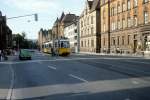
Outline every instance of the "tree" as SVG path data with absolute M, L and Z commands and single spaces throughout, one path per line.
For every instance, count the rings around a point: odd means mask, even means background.
M 19 34 L 13 34 L 13 40 L 15 43 L 14 48 L 19 49 L 26 49 L 37 48 L 37 46 L 34 42 L 33 44 L 33 41 L 26 39 L 26 33 L 24 32 L 20 33 L 22 34 L 17 33 Z

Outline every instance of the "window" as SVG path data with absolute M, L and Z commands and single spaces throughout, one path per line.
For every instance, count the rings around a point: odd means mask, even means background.
M 118 29 L 121 29 L 121 22 L 122 21 L 118 20 Z
M 91 40 L 91 47 L 94 47 L 94 40 Z
M 81 21 L 81 27 L 83 27 L 83 21 Z
M 121 8 L 120 3 L 117 8 L 118 8 L 118 13 L 120 13 L 121 12 Z
M 130 43 L 130 37 L 132 36 L 128 35 L 128 46 Z
M 131 27 L 131 18 L 129 16 L 127 21 L 128 25 L 127 23 L 128 27 Z
M 122 45 L 124 45 L 124 36 L 122 36 Z
M 117 9 L 118 8 L 114 7 L 114 15 L 118 14 L 117 13 Z
M 91 30 L 91 34 L 94 34 L 94 30 L 92 26 Z
M 122 20 L 123 29 L 127 27 L 126 26 L 125 19 Z
M 75 29 L 74 32 L 77 33 L 77 29 Z
M 88 48 L 89 46 L 89 39 L 88 41 Z
M 105 38 L 103 38 L 103 46 L 105 46 Z
M 138 5 L 138 0 L 134 0 L 134 7 L 137 7 Z
M 127 9 L 130 10 L 131 8 L 131 4 L 130 0 L 128 0 L 127 3 Z
M 81 47 L 83 47 L 83 41 L 81 41 Z
M 147 24 L 148 22 L 148 12 L 146 11 L 144 11 L 144 24 Z
M 115 37 L 112 37 L 112 45 L 115 45 L 116 44 L 115 39 Z
M 134 22 L 133 20 L 134 26 L 137 26 L 137 16 L 134 16 Z
M 122 10 L 125 11 L 126 11 L 126 6 L 124 2 L 122 5 Z
M 89 26 L 89 16 L 87 19 L 87 23 Z
M 120 45 L 120 36 L 118 36 L 117 39 L 117 45 Z
M 116 24 L 114 20 L 111 24 L 111 27 L 112 31 L 116 30 Z
M 148 3 L 150 1 L 148 0 L 143 0 L 143 3 Z
M 103 11 L 103 19 L 105 19 L 105 8 Z
M 91 24 L 93 24 L 93 16 L 91 16 Z

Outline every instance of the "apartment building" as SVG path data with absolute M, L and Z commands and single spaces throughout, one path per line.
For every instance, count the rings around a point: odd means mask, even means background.
M 96 53 L 100 52 L 100 41 L 101 43 L 100 38 L 100 0 L 94 0 L 92 1 L 86 0 L 85 7 L 81 15 L 79 20 L 80 26 L 80 52 L 89 52 Z
M 101 0 L 101 19 L 100 17 L 101 21 L 101 50 L 102 52 L 119 53 L 139 53 L 142 51 L 150 51 L 150 1 L 148 0 Z
M 73 22 L 65 26 L 64 32 L 64 36 L 69 39 L 71 51 L 74 53 L 80 52 L 79 51 L 79 44 L 78 43 L 79 35 L 78 31 L 79 33 L 78 29 L 79 31 L 78 27 L 78 23 L 79 19 L 78 21 L 79 17 L 77 15 L 76 18 L 72 21 Z
M 52 30 L 53 33 L 55 38 L 59 38 L 64 37 L 64 32 L 65 26 L 71 23 L 72 23 L 72 22 L 76 17 L 76 15 L 75 14 L 67 13 L 69 14 L 64 14 L 64 12 L 63 12 L 60 17 L 59 19 L 58 17 L 54 23 Z

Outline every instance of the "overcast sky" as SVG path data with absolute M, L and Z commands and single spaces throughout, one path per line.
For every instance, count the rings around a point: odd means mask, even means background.
M 36 13 L 38 13 L 39 17 L 39 21 L 37 22 L 34 21 L 34 16 L 22 18 L 17 19 L 13 19 L 7 20 L 7 22 L 8 26 L 12 29 L 13 33 L 19 33 L 23 32 L 23 31 L 27 33 L 27 38 L 32 39 L 37 39 L 37 34 L 41 27 L 42 28 L 48 29 L 52 28 L 52 26 L 57 17 L 61 17 L 60 16 L 63 10 L 66 13 L 74 13 L 78 15 L 80 15 L 83 9 L 85 4 L 85 0 L 0 0 L 0 10 L 2 11 L 3 15 L 5 15 L 8 17 L 6 18 L 17 16 L 29 14 Z

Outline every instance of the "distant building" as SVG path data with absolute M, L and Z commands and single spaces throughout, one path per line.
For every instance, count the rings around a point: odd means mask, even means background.
M 38 41 L 39 49 L 42 50 L 43 46 L 43 44 L 47 42 L 52 41 L 52 30 L 48 30 L 40 29 L 39 33 L 38 34 Z
M 139 53 L 142 51 L 150 51 L 150 4 L 149 0 L 112 0 L 114 1 L 106 0 L 101 0 L 101 44 L 101 48 L 102 52 L 119 53 Z
M 100 46 L 101 42 L 100 37 L 100 0 L 95 0 L 91 1 L 87 0 L 86 1 L 85 7 L 80 17 L 80 21 L 79 19 L 80 25 L 80 52 L 98 53 L 100 52 Z
M 72 19 L 72 23 L 66 25 L 64 31 L 64 36 L 68 38 L 70 42 L 70 47 L 72 52 L 76 53 L 79 52 L 78 40 L 79 36 L 78 29 L 78 24 L 79 18 L 77 15 L 76 17 L 73 21 Z
M 9 48 L 13 47 L 12 46 L 12 33 L 11 29 L 7 26 L 7 23 L 6 16 L 3 16 L 0 10 L 0 48 L 1 50 Z

